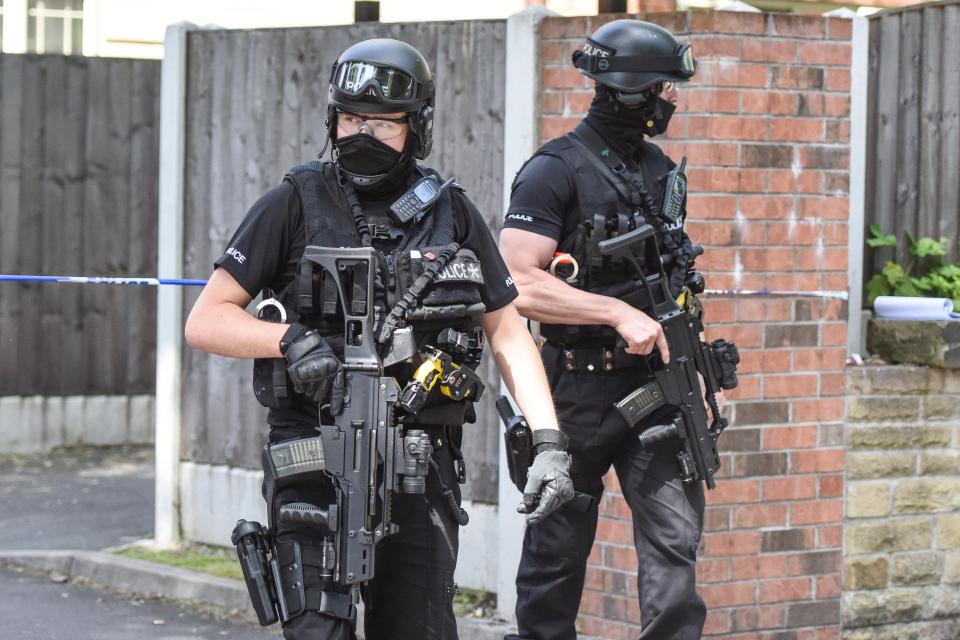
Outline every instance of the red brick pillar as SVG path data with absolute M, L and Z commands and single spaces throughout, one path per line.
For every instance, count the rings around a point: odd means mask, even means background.
M 692 43 L 700 66 L 694 80 L 681 88 L 679 107 L 666 137 L 655 141 L 676 160 L 688 155 L 690 237 L 707 248 L 698 265 L 713 289 L 847 290 L 847 258 L 851 25 L 848 20 L 788 15 L 723 12 L 643 15 Z M 710 609 L 705 634 L 730 640 L 825 640 L 839 637 L 844 452 L 842 444 L 846 311 L 842 301 L 811 298 L 704 297 L 709 336 L 733 339 L 741 348 L 740 388 L 731 393 L 733 426 L 721 439 L 723 466 L 716 491 L 710 492 L 699 564 L 700 590 Z M 619 640 L 636 637 L 640 630 L 630 516 L 614 477 L 610 477 L 580 613 L 583 633 Z M 591 84 L 570 65 L 569 53 L 603 22 L 623 16 L 548 19 L 542 23 L 541 136 L 546 140 L 570 130 L 585 112 L 592 96 Z

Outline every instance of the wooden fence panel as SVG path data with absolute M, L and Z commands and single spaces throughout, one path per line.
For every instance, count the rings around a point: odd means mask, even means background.
M 901 238 L 906 230 L 917 236 L 947 237 L 951 239 L 950 260 L 960 259 L 956 242 L 960 229 L 960 125 L 960 38 L 960 2 L 916 6 L 878 14 L 871 18 L 870 33 L 866 197 L 865 225 L 876 223 Z M 864 278 L 868 279 L 890 256 L 889 250 L 866 250 Z M 906 262 L 905 247 L 901 245 L 896 254 L 897 261 Z
M 505 21 L 460 23 L 363 24 L 323 28 L 247 31 L 196 31 L 188 35 L 188 65 L 185 212 L 185 277 L 206 278 L 247 209 L 265 190 L 278 183 L 286 169 L 315 157 L 324 145 L 327 85 L 331 63 L 351 44 L 371 37 L 391 37 L 414 44 L 430 61 L 438 91 L 434 149 L 426 163 L 463 184 L 493 230 L 498 228 L 502 206 Z M 191 461 L 258 468 L 260 448 L 266 436 L 263 411 L 251 394 L 251 363 L 191 352 L 185 352 L 184 419 L 184 457 Z M 499 382 L 488 365 L 484 371 L 489 397 L 481 404 L 478 424 L 467 429 L 464 448 L 471 464 L 466 497 L 486 501 L 495 501 L 499 427 L 492 404 Z M 188 293 L 183 314 L 187 314 L 197 292 Z
M 157 183 L 158 166 L 159 62 L 153 61 L 5 54 L 0 57 L 0 272 L 15 274 L 73 275 L 152 275 L 156 268 Z M 155 317 L 155 290 L 147 287 L 84 286 L 68 284 L 0 282 L 0 395 L 150 394 L 154 389 Z
M 941 173 L 939 209 L 943 213 L 939 218 L 939 235 L 957 239 L 960 235 L 960 161 L 960 3 L 943 7 L 943 24 L 942 87 L 940 116 L 942 120 L 939 138 Z M 954 259 L 960 259 L 960 255 L 953 253 Z

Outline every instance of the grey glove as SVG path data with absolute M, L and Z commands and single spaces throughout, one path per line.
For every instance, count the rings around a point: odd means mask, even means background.
M 287 371 L 295 391 L 304 395 L 318 404 L 324 403 L 330 394 L 331 411 L 337 415 L 342 409 L 344 386 L 344 375 L 341 363 L 325 339 L 314 331 L 303 331 L 297 335 L 287 344 L 281 343 L 281 348 L 288 363 Z
M 518 513 L 530 514 L 525 518 L 528 525 L 537 524 L 554 511 L 573 498 L 575 494 L 573 483 L 570 477 L 570 457 L 567 452 L 558 450 L 545 450 L 537 454 L 528 472 L 527 482 L 523 494 L 523 503 L 517 507 Z

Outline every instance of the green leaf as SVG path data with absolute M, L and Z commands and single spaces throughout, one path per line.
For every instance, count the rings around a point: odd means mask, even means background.
M 870 247 L 895 247 L 897 244 L 897 240 L 894 234 L 884 234 L 879 225 L 874 223 L 869 226 L 872 237 L 867 239 L 866 242 Z
M 912 234 L 909 230 L 905 230 L 905 238 L 907 239 L 908 245 L 909 250 L 912 252 L 916 246 L 917 242 Z
M 923 297 L 923 293 L 917 288 L 912 279 L 904 279 L 894 287 L 894 295 L 909 297 Z
M 901 266 L 890 261 L 887 261 L 881 272 L 881 273 L 891 287 L 896 288 L 898 284 L 907 279 L 907 274 Z
M 935 267 L 931 271 L 931 273 L 935 273 L 948 280 L 960 280 L 960 265 L 956 264 L 942 264 Z
M 866 288 L 868 303 L 872 305 L 877 296 L 885 295 L 890 295 L 891 289 L 884 276 L 880 274 L 876 274 L 866 283 Z
M 880 247 L 895 247 L 897 244 L 896 236 L 890 235 L 867 239 L 866 244 L 871 247 L 875 248 Z
M 918 290 L 922 291 L 926 296 L 934 287 L 932 278 L 928 276 L 925 276 L 921 278 L 910 278 L 911 284 Z
M 946 254 L 948 241 L 945 237 L 938 240 L 927 237 L 923 237 L 911 246 L 911 253 L 917 257 L 942 256 Z

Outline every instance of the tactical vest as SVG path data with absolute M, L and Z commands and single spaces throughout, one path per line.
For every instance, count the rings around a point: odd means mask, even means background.
M 567 164 L 574 179 L 577 198 L 576 210 L 565 217 L 557 251 L 571 254 L 579 266 L 578 278 L 569 282 L 572 286 L 594 293 L 604 294 L 626 281 L 635 279 L 636 275 L 627 265 L 613 263 L 591 251 L 591 244 L 596 244 L 598 233 L 601 240 L 626 231 L 625 222 L 644 209 L 641 194 L 631 188 L 616 189 L 604 174 L 604 165 L 612 153 L 599 135 L 582 121 L 574 131 L 544 144 L 535 155 L 549 155 L 560 159 Z M 644 140 L 640 149 L 638 172 L 632 175 L 630 167 L 620 166 L 621 174 L 626 178 L 640 178 L 653 201 L 648 205 L 659 212 L 663 194 L 662 178 L 669 170 L 666 157 L 659 147 Z M 569 346 L 616 344 L 618 335 L 614 328 L 603 325 L 564 325 L 541 323 L 540 334 L 554 343 Z
M 379 320 L 384 318 L 423 270 L 429 253 L 435 253 L 456 240 L 452 198 L 449 188 L 421 220 L 400 227 L 383 220 L 368 224 L 371 236 L 397 245 L 388 252 L 378 250 L 380 261 L 374 302 Z M 461 248 L 432 285 L 406 314 L 406 324 L 412 326 L 418 346 L 435 342 L 439 331 L 449 328 L 473 335 L 481 335 L 479 316 L 483 308 L 479 292 L 482 276 L 477 258 L 470 250 Z M 358 225 L 351 212 L 344 192 L 338 183 L 335 166 L 328 162 L 313 161 L 293 168 L 283 178 L 294 186 L 302 202 L 306 245 L 337 247 L 362 247 Z M 331 338 L 342 337 L 343 316 L 337 309 L 337 296 L 333 284 L 316 275 L 312 263 L 301 261 L 298 276 L 280 292 L 264 291 L 262 296 L 276 298 L 288 312 L 287 322 L 299 322 Z M 280 358 L 255 360 L 253 387 L 258 400 L 270 409 L 288 409 L 309 402 L 294 392 L 285 371 L 286 362 Z M 474 416 L 470 400 L 455 402 L 437 393 L 416 416 L 419 424 L 461 424 Z M 402 363 L 391 368 L 389 374 L 397 376 L 402 387 L 412 365 Z M 439 175 L 431 169 L 417 166 L 421 175 Z M 337 352 L 337 341 L 330 340 Z

